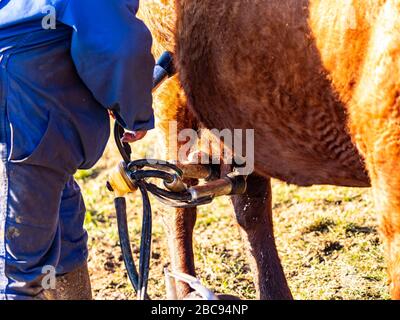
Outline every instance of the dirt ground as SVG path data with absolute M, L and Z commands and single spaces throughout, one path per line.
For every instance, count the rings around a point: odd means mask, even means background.
M 300 188 L 273 181 L 274 219 L 278 248 L 290 287 L 296 299 L 389 299 L 387 279 L 382 247 L 377 230 L 377 219 L 374 210 L 369 189 L 352 189 L 324 186 Z M 96 299 L 135 299 L 135 295 L 128 281 L 119 247 L 117 229 L 112 196 L 105 188 L 108 173 L 120 159 L 111 141 L 104 157 L 94 169 L 87 171 L 80 171 L 76 176 L 83 190 L 87 208 L 86 227 L 89 233 L 90 258 L 89 264 L 94 295 Z M 245 299 L 255 299 L 255 291 L 251 274 L 242 245 L 238 228 L 232 216 L 232 208 L 228 198 L 220 198 L 210 205 L 200 208 L 195 233 L 195 255 L 198 274 L 205 285 L 219 293 L 233 294 Z M 154 299 L 165 299 L 165 288 L 163 270 L 169 263 L 166 238 L 163 229 L 160 212 L 173 209 L 166 208 L 153 200 L 154 217 L 153 248 L 149 289 L 150 296 Z M 141 205 L 138 194 L 129 199 L 129 219 L 134 252 L 137 256 L 140 236 Z M 158 137 L 156 131 L 134 147 L 135 158 L 140 158 L 144 156 L 148 147 L 156 144 Z

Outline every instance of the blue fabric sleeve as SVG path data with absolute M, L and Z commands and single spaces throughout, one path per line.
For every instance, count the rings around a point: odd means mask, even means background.
M 152 79 L 155 62 L 151 53 L 152 39 L 151 34 L 143 22 L 136 17 L 139 4 L 139 0 L 70 0 L 58 20 L 72 27 L 73 31 L 71 53 L 79 75 L 97 100 L 105 107 L 114 111 L 126 129 L 131 130 L 149 130 L 154 128 L 154 115 L 152 107 Z

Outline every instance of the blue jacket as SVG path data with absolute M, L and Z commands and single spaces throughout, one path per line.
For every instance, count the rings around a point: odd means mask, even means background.
M 136 18 L 139 0 L 0 0 L 0 45 L 1 63 L 8 72 L 0 74 L 8 106 L 8 117 L 12 128 L 13 144 L 10 159 L 15 162 L 25 159 L 35 152 L 34 162 L 39 163 L 49 155 L 36 150 L 43 143 L 46 133 L 52 125 L 50 117 L 60 122 L 56 126 L 59 134 L 69 141 L 80 145 L 82 155 L 91 155 L 86 159 L 75 159 L 81 167 L 87 167 L 93 164 L 101 154 L 109 131 L 109 124 L 105 108 L 116 111 L 128 130 L 148 130 L 154 128 L 154 119 L 151 94 L 154 59 L 151 53 L 152 38 L 150 33 L 142 21 Z M 48 146 L 57 146 L 57 141 L 47 141 Z M 69 122 L 63 127 L 62 121 Z

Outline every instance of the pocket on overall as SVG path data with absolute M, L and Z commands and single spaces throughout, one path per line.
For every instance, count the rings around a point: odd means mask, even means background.
M 28 136 L 29 132 L 22 130 L 15 130 L 12 127 L 11 142 L 11 149 L 9 159 L 9 163 L 19 164 L 34 165 L 44 167 L 66 173 L 73 174 L 77 169 L 83 160 L 79 137 L 72 125 L 64 116 L 54 111 L 49 112 L 47 127 L 44 131 L 43 135 L 38 139 L 36 146 L 32 148 L 31 144 L 28 146 L 24 144 L 24 137 Z M 11 121 L 11 127 L 13 126 Z
M 65 36 L 65 32 L 61 32 L 62 39 L 47 39 L 52 32 L 43 32 L 25 41 L 24 47 L 20 48 L 9 57 L 6 67 L 6 78 L 4 82 L 7 92 L 7 115 L 12 133 L 9 139 L 9 162 L 16 164 L 26 164 L 52 168 L 67 173 L 74 173 L 78 167 L 87 167 L 93 165 L 101 155 L 108 139 L 109 126 L 107 111 L 97 102 L 78 76 L 70 54 L 70 39 Z
M 11 132 L 9 140 L 9 162 L 13 164 L 22 164 L 40 166 L 70 174 L 74 173 L 83 160 L 83 154 L 80 137 L 75 126 L 68 113 L 61 111 L 65 97 L 62 90 L 56 90 L 53 83 L 48 79 L 48 75 L 55 71 L 43 63 L 48 58 L 42 51 L 37 52 L 33 49 L 16 53 L 10 56 L 7 67 L 6 89 L 7 87 L 6 100 L 7 116 Z M 57 77 L 52 77 L 52 82 L 56 81 Z

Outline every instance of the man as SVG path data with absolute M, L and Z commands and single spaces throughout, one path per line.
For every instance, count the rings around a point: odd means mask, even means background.
M 140 0 L 1 0 L 0 5 L 0 157 L 0 299 L 39 299 L 49 296 L 42 283 L 51 284 L 46 277 L 54 267 L 58 276 L 57 284 L 62 289 L 53 291 L 53 297 L 90 299 L 91 295 L 86 263 L 87 257 L 87 235 L 83 227 L 85 208 L 79 188 L 72 178 L 78 168 L 84 169 L 92 167 L 102 155 L 109 136 L 109 119 L 107 109 L 111 110 L 131 132 L 123 138 L 128 143 L 142 138 L 146 132 L 154 127 L 151 92 L 154 61 L 151 51 L 151 35 L 143 23 L 135 17 Z

